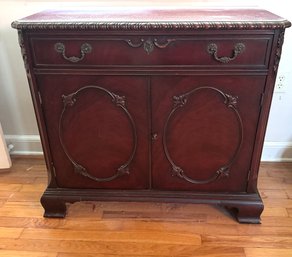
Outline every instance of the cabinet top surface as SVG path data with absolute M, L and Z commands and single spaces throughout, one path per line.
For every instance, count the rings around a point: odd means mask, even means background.
M 236 9 L 232 8 L 210 9 L 197 8 L 195 9 L 177 9 L 171 8 L 161 9 L 139 8 L 103 8 L 94 9 L 86 9 L 82 8 L 66 10 L 47 10 L 13 22 L 11 27 L 19 29 L 83 29 L 110 30 L 162 30 L 201 29 L 272 29 L 285 28 L 291 26 L 290 22 L 270 12 L 260 9 Z

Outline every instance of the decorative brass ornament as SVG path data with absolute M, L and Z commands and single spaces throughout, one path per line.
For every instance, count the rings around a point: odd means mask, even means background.
M 143 46 L 143 48 L 148 55 L 153 51 L 155 47 L 156 47 L 160 49 L 166 48 L 171 42 L 175 41 L 175 39 L 166 39 L 165 42 L 158 42 L 160 41 L 156 38 L 153 39 L 149 38 L 146 41 L 143 37 L 142 39 L 141 37 L 140 42 L 136 43 L 131 41 L 133 40 L 129 39 L 125 41 L 129 44 L 128 45 L 134 48 L 138 48 L 142 46 Z
M 152 40 L 148 39 L 148 40 L 144 42 L 143 47 L 145 51 L 146 51 L 148 55 L 152 52 L 154 48 L 154 44 Z

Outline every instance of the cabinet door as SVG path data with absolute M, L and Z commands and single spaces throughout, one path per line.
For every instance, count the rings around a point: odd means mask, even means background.
M 148 130 L 148 116 L 147 109 L 148 86 L 146 78 L 140 77 L 131 78 L 126 76 L 116 76 L 38 75 L 37 81 L 42 102 L 42 109 L 44 114 L 50 149 L 56 174 L 57 185 L 63 188 L 113 188 L 118 189 L 147 188 L 149 183 L 149 153 Z
M 261 96 L 265 86 L 265 76 L 185 76 L 153 77 L 151 84 L 153 110 L 152 117 L 152 182 L 153 188 L 159 189 L 176 190 L 217 191 L 246 191 L 246 184 L 255 142 L 255 138 L 260 109 Z

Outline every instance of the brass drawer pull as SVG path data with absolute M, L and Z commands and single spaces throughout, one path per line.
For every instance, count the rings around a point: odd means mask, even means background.
M 245 49 L 245 45 L 242 43 L 238 43 L 234 45 L 233 54 L 233 56 L 231 57 L 218 57 L 217 52 L 218 47 L 217 46 L 215 43 L 212 43 L 208 45 L 207 50 L 209 54 L 213 55 L 214 59 L 219 62 L 223 63 L 227 63 L 233 60 L 235 60 L 238 55 L 242 53 Z
M 91 52 L 92 50 L 92 46 L 90 44 L 86 43 L 84 43 L 82 44 L 80 49 L 81 55 L 80 57 L 75 56 L 67 57 L 65 51 L 65 45 L 62 43 L 59 42 L 54 45 L 55 51 L 62 54 L 63 58 L 71 62 L 76 63 L 84 59 L 84 58 L 86 54 Z

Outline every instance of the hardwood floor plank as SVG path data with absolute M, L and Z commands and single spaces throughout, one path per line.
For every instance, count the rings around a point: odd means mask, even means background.
M 39 201 L 42 195 L 42 192 L 37 192 L 39 191 L 33 192 L 27 192 L 21 191 L 23 192 L 16 192 L 11 195 L 7 201 L 12 202 L 19 202 L 23 201 L 30 202 L 34 201 L 37 202 Z
M 119 212 L 124 211 L 131 212 L 129 211 L 137 212 L 141 212 L 142 209 L 148 216 L 153 212 L 181 214 L 183 212 L 187 214 L 204 214 L 208 212 L 216 212 L 220 213 L 217 208 L 211 205 L 207 205 L 199 204 L 196 205 L 192 204 L 170 203 L 138 202 L 127 202 L 125 206 L 124 202 L 98 202 L 98 206 L 95 208 L 101 208 L 105 211 L 111 212 L 115 211 Z M 103 217 L 106 218 L 106 215 Z
M 0 227 L 0 238 L 19 238 L 23 230 L 23 228 L 14 228 Z
M 292 162 L 261 162 L 260 167 L 268 170 L 279 170 L 277 171 L 286 170 L 291 170 L 292 168 Z
M 259 247 L 270 248 L 292 248 L 292 239 L 291 235 L 287 236 L 267 236 L 261 235 L 255 236 L 249 235 L 251 236 L 244 236 L 224 235 L 202 235 L 202 243 L 204 247 L 204 245 L 213 246 L 227 246 L 231 247 L 232 246 L 236 247 L 253 248 Z
M 53 239 L 64 240 L 74 240 L 78 241 L 83 240 L 89 241 L 104 242 L 121 242 L 146 243 L 167 244 L 190 245 L 201 245 L 201 236 L 191 233 L 172 233 L 161 231 L 156 231 L 156 232 L 144 230 L 134 231 L 114 231 L 78 230 L 71 230 L 69 231 L 65 229 L 39 229 L 25 228 L 20 238 L 29 239 L 44 239 L 49 240 Z
M 138 253 L 143 256 L 152 255 L 157 255 L 157 253 L 162 256 L 177 256 L 181 255 L 192 256 L 201 246 L 191 245 L 167 244 L 148 243 L 144 242 L 143 243 L 123 242 L 103 242 L 93 243 L 93 241 L 77 240 L 50 240 L 28 239 L 5 239 L 0 239 L 0 249 L 5 250 L 37 251 L 45 252 L 74 253 L 84 253 L 101 254 L 124 255 L 135 255 Z
M 279 217 L 288 217 L 288 213 L 286 208 L 284 207 L 265 207 L 263 212 L 261 216 L 264 217 L 268 216 Z
M 111 254 L 97 254 L 99 255 L 88 253 L 83 253 L 79 254 L 73 253 L 60 253 L 56 256 L 59 257 L 97 257 L 95 256 L 102 257 L 142 257 L 142 255 L 141 256 L 138 252 L 136 255 L 131 255 Z M 143 255 L 143 256 L 144 257 L 150 256 L 153 257 L 167 257 L 169 256 L 161 255 Z M 183 257 L 187 257 L 189 256 L 185 256 Z
M 0 226 L 5 227 L 26 228 L 62 228 L 67 221 L 66 219 L 51 219 L 40 217 L 18 217 L 4 216 L 0 216 Z M 76 223 L 78 222 L 77 220 Z
M 47 252 L 38 252 L 26 251 L 22 251 L 4 250 L 0 250 L 0 256 L 3 257 L 57 257 L 57 253 Z
M 159 220 L 192 220 L 196 222 L 206 222 L 207 216 L 208 215 L 201 213 L 202 214 L 183 213 L 185 212 L 179 213 L 162 212 L 156 211 L 157 212 L 133 211 L 103 211 L 102 219 L 112 219 L 116 218 L 123 219 L 138 219 Z
M 288 189 L 283 186 L 284 184 L 284 179 L 280 177 L 262 177 L 262 178 L 258 180 L 258 186 L 259 190 L 279 190 Z
M 147 231 L 155 233 L 163 231 L 166 233 L 182 233 L 205 234 L 230 235 L 292 235 L 292 219 L 290 218 L 285 220 L 280 224 L 276 219 L 264 220 L 262 225 L 245 225 L 211 224 L 196 222 L 168 221 L 163 222 L 158 220 L 155 221 L 114 219 L 112 220 L 96 220 L 88 218 L 46 219 L 40 218 L 4 217 L 0 217 L 0 226 L 31 228 L 56 229 L 63 229 L 67 231 L 75 230 L 76 232 L 80 230 L 111 231 L 137 231 L 138 234 L 141 231 Z M 290 226 L 286 225 L 290 222 Z
M 262 166 L 261 164 L 260 169 L 258 176 L 260 178 L 269 176 L 267 172 L 267 169 L 263 167 Z
M 43 209 L 39 202 L 5 202 L 1 208 L 0 206 L 0 216 L 9 217 L 42 217 L 43 215 Z
M 292 208 L 292 199 L 263 199 L 263 201 L 266 207 L 270 207 L 275 208 L 275 207 L 279 208 L 283 207 L 288 208 Z
M 3 177 L 15 178 L 34 177 L 46 177 L 46 172 L 45 174 L 46 169 L 42 166 L 44 165 L 35 165 L 30 164 L 24 165 L 17 165 L 17 167 L 15 167 L 15 163 L 12 169 L 14 170 L 12 171 L 10 170 L 6 172 L 0 172 L 0 178 Z
M 32 183 L 34 184 L 29 184 L 23 185 L 21 189 L 20 188 L 19 192 L 39 192 L 43 193 L 46 188 L 47 184 L 45 183 Z
M 286 164 L 282 164 L 280 163 L 275 166 L 270 167 L 267 172 L 268 174 L 268 176 L 282 178 L 292 178 L 292 172 L 291 174 L 292 166 L 292 165 L 287 163 Z M 286 166 L 281 166 L 281 165 L 285 165 Z
M 0 202 L 0 208 L 5 204 L 6 200 L 1 199 Z
M 281 218 L 273 216 L 263 216 L 261 219 L 262 224 L 260 225 L 264 226 L 262 225 L 269 227 L 267 226 L 274 227 L 272 226 L 283 227 L 281 226 L 287 227 L 291 227 L 292 225 L 292 217 L 281 217 Z
M 285 190 L 278 190 L 262 189 L 264 190 L 260 190 L 260 194 L 262 198 L 270 198 L 268 199 L 272 198 L 275 199 L 273 198 L 287 199 L 288 197 L 288 196 Z
M 46 175 L 45 177 L 39 177 L 35 178 L 34 183 L 35 184 L 47 184 L 48 183 L 48 179 Z
M 37 179 L 34 177 L 16 177 L 2 176 L 1 179 L 0 178 L 2 184 L 30 184 L 35 183 L 33 182 Z
M 289 190 L 286 190 L 287 195 L 289 199 L 292 199 L 292 189 L 287 189 Z
M 101 206 L 101 203 L 99 202 L 77 202 L 77 203 L 69 205 L 69 206 L 67 209 L 67 219 L 70 218 L 74 219 L 79 218 L 85 218 L 89 220 L 102 220 L 103 210 L 100 206 Z
M 126 257 L 145 257 L 149 256 L 154 257 L 168 257 L 172 256 L 179 257 L 245 257 L 244 249 L 242 248 L 232 247 L 199 247 L 190 255 L 172 255 L 174 254 L 168 255 L 162 255 L 158 252 L 154 255 L 145 254 L 141 255 L 138 251 L 135 255 L 124 255 L 120 254 L 112 255 L 105 254 L 100 255 L 99 253 L 98 257 L 119 257 L 117 256 Z M 94 257 L 98 256 L 96 254 L 86 253 L 79 254 L 73 253 L 59 253 L 57 257 Z
M 135 220 L 121 220 L 117 219 L 111 220 L 97 220 L 84 218 L 57 219 L 53 219 L 12 217 L 0 217 L 0 226 L 32 228 L 48 228 L 52 229 L 57 228 L 69 230 L 89 230 L 102 231 L 106 230 L 111 231 L 135 231 L 146 230 L 155 232 L 158 231 L 163 231 L 173 233 L 177 232 L 182 233 L 193 233 L 197 234 L 217 233 L 234 234 L 238 232 L 238 228 L 237 225 L 211 224 L 193 222 L 169 221 L 163 221 L 165 222 L 157 221 Z
M 267 226 L 259 225 L 257 226 L 253 225 L 249 225 L 243 226 L 245 225 L 238 226 L 238 232 L 235 234 L 233 235 L 240 236 L 248 235 L 251 236 L 274 236 L 272 237 L 281 236 L 288 236 L 286 237 L 292 236 L 292 226 L 277 226 L 277 224 L 273 224 L 273 226 Z
M 5 191 L 0 191 L 0 200 L 3 200 L 1 201 L 5 200 L 5 201 L 11 197 L 14 193 L 15 192 Z
M 11 192 L 15 192 L 19 191 L 22 187 L 22 184 L 16 183 L 18 184 L 12 183 L 3 183 L 4 178 L 2 176 L 0 179 L 0 191 Z
M 291 257 L 292 255 L 292 248 L 288 249 L 278 249 L 260 248 L 245 248 L 245 253 L 246 257 Z

